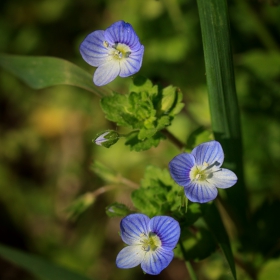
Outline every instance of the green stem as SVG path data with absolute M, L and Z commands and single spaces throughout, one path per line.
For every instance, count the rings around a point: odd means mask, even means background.
M 197 278 L 194 270 L 193 269 L 193 268 L 190 262 L 188 261 L 187 260 L 187 254 L 184 247 L 182 240 L 180 238 L 179 242 L 180 248 L 182 253 L 185 260 L 186 267 L 190 276 L 190 279 L 193 280 L 197 280 Z
M 169 131 L 167 129 L 163 129 L 161 132 L 176 146 L 181 150 L 183 150 L 185 148 L 185 144 L 183 143 L 178 139 Z

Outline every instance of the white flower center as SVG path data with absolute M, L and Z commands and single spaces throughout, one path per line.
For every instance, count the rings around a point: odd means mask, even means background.
M 142 233 L 140 237 L 141 237 L 140 243 L 142 244 L 142 250 L 147 251 L 147 252 L 151 250 L 154 251 L 160 246 L 161 246 L 161 242 L 160 238 L 155 234 L 156 233 L 150 232 L 148 236 L 143 233 Z
M 121 43 L 117 43 L 111 46 L 110 45 L 107 41 L 104 41 L 103 44 L 109 51 L 109 54 L 113 56 L 114 59 L 120 60 L 125 59 L 129 57 L 131 53 L 131 49 L 126 45 Z
M 203 165 L 194 165 L 191 170 L 189 176 L 190 174 L 190 179 L 193 181 L 198 181 L 200 182 L 207 181 L 207 179 L 212 177 L 214 172 L 218 170 L 217 169 L 212 167 L 215 165 L 210 165 L 206 162 L 204 162 Z

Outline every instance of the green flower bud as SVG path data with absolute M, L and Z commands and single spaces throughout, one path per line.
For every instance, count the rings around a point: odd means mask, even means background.
M 119 134 L 115 131 L 111 130 L 107 130 L 107 131 L 99 133 L 94 140 L 95 144 L 108 148 L 116 143 L 119 139 Z

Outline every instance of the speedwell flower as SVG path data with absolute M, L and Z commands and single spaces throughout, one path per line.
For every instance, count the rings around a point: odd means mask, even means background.
M 122 219 L 120 226 L 121 230 L 121 238 L 128 246 L 121 250 L 117 257 L 116 262 L 117 267 L 125 269 L 134 267 L 140 264 L 143 271 L 148 274 L 155 275 L 159 274 L 162 270 L 168 266 L 174 256 L 173 250 L 177 243 L 180 235 L 180 230 L 179 223 L 171 217 L 165 216 L 157 216 L 150 219 L 145 214 L 131 214 Z
M 140 44 L 139 39 L 131 25 L 123 21 L 118 21 L 105 30 L 98 30 L 89 34 L 80 45 L 80 52 L 84 60 L 89 64 L 97 68 L 94 74 L 93 81 L 98 86 L 102 86 L 114 80 L 118 75 L 121 77 L 127 77 L 138 72 L 142 64 L 142 59 L 144 51 L 144 46 Z
M 170 173 L 175 182 L 184 188 L 186 197 L 193 202 L 197 202 L 204 203 L 215 199 L 218 193 L 217 188 L 221 188 L 224 189 L 233 186 L 237 180 L 235 173 L 227 169 L 220 168 L 224 160 L 224 154 L 220 143 L 216 141 L 211 141 L 202 144 L 193 149 L 191 153 L 183 153 L 173 158 L 169 164 Z

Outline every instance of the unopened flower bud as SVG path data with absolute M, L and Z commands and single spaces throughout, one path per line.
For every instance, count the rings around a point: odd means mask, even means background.
M 110 130 L 98 134 L 94 140 L 95 144 L 108 148 L 116 143 L 119 139 L 119 135 L 116 131 Z

